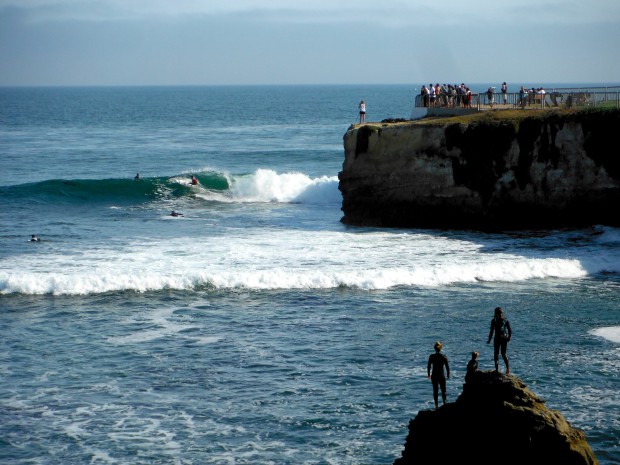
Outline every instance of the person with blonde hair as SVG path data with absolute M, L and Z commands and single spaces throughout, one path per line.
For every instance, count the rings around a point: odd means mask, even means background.
M 433 389 L 433 396 L 436 410 L 438 407 L 438 391 L 441 389 L 443 405 L 445 404 L 447 399 L 446 393 L 446 373 L 448 378 L 450 377 L 450 371 L 448 359 L 441 351 L 443 346 L 441 342 L 437 341 L 434 346 L 435 352 L 429 356 L 427 367 L 427 374 L 432 383 Z M 444 366 L 446 370 L 445 375 L 444 372 Z

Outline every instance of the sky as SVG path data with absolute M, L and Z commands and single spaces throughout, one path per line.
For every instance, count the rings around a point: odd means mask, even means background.
M 0 0 L 0 86 L 175 85 L 367 84 L 478 83 L 483 82 L 620 83 L 620 0 L 443 0 L 435 1 L 401 0 Z

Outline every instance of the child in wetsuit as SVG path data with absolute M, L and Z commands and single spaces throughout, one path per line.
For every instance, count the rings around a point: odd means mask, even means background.
M 471 381 L 474 372 L 478 371 L 478 360 L 479 353 L 477 352 L 472 352 L 470 361 L 469 361 L 467 365 L 467 369 L 465 377 L 465 381 L 467 382 Z

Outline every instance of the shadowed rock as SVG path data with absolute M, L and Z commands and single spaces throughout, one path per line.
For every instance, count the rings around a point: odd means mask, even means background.
M 518 377 L 482 371 L 475 373 L 472 379 L 463 386 L 463 392 L 454 403 L 447 404 L 434 411 L 421 411 L 409 424 L 409 432 L 401 458 L 395 460 L 394 465 L 410 465 L 471 463 L 478 465 L 496 464 L 509 465 L 594 465 L 598 462 L 582 431 L 572 427 L 559 412 L 548 409 L 542 400 L 532 393 Z
M 344 223 L 359 226 L 441 228 L 496 230 L 551 228 L 601 224 L 613 226 L 620 225 L 620 217 L 616 212 L 620 197 L 620 158 L 610 147 L 615 147 L 620 119 L 620 109 L 593 110 L 578 112 L 543 111 L 536 115 L 521 112 L 495 112 L 458 118 L 443 118 L 406 122 L 390 122 L 351 126 L 344 136 L 345 159 L 339 177 Z

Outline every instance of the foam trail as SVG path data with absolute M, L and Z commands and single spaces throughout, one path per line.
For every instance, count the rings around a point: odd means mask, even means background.
M 600 337 L 612 342 L 620 344 L 620 326 L 615 326 L 611 327 L 604 327 L 595 329 L 590 331 L 589 333 L 596 336 Z

